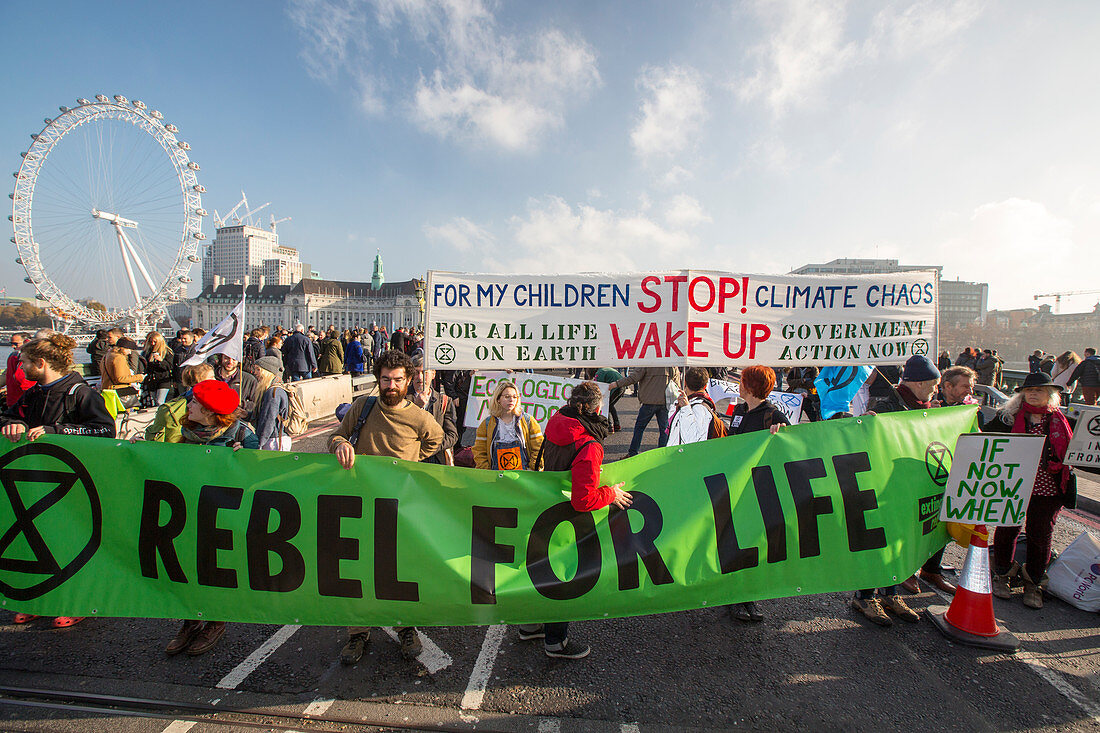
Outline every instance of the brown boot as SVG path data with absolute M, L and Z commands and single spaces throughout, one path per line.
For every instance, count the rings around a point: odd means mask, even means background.
M 1043 605 L 1042 591 L 1038 583 L 1032 581 L 1026 569 L 1027 568 L 1021 568 L 1021 575 L 1024 585 L 1024 591 L 1022 600 L 1024 605 L 1033 609 L 1041 609 Z
M 217 642 L 224 633 L 226 622 L 207 621 L 202 630 L 195 638 L 187 648 L 186 652 L 190 656 L 198 656 L 210 650 Z
M 168 644 L 165 648 L 166 655 L 175 655 L 185 650 L 199 633 L 203 630 L 203 622 L 194 620 L 187 620 L 183 624 L 177 634 Z

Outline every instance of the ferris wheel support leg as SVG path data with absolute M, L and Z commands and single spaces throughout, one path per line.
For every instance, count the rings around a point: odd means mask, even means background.
M 118 232 L 122 239 L 124 245 L 129 252 L 137 266 L 144 280 L 152 293 L 156 293 L 157 289 L 150 276 L 141 259 L 124 231 L 120 228 Z
M 127 252 L 125 236 L 116 222 L 115 227 L 118 240 L 123 261 L 127 275 L 136 303 L 140 305 L 141 299 L 132 266 Z

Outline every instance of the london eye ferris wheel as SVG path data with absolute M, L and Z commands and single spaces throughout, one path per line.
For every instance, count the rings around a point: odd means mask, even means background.
M 163 315 L 167 305 L 185 292 L 190 266 L 199 261 L 198 248 L 203 239 L 201 195 L 205 190 L 197 181 L 198 164 L 189 159 L 190 145 L 177 137 L 179 130 L 140 100 L 97 95 L 94 100 L 78 99 L 76 108 L 61 106 L 59 116 L 44 119 L 45 127 L 34 135 L 17 173 L 12 202 L 13 241 L 26 277 L 55 320 L 95 327 L 127 323 L 150 324 Z

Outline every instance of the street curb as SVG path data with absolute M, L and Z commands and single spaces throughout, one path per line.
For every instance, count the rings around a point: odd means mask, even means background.
M 1086 512 L 1098 517 L 1100 517 L 1100 500 L 1089 497 L 1078 495 L 1076 510 Z

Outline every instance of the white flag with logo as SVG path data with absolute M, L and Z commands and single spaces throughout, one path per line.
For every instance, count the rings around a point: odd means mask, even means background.
M 180 366 L 187 366 L 201 364 L 210 356 L 214 354 L 224 354 L 239 362 L 243 359 L 244 321 L 245 300 L 242 296 L 242 301 L 220 322 L 197 343 L 195 353 Z

